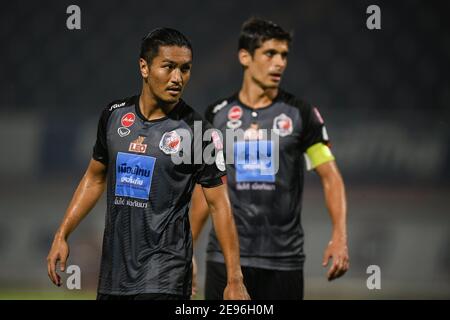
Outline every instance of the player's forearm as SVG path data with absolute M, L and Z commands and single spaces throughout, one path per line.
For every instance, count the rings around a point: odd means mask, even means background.
M 347 235 L 346 222 L 347 208 L 345 191 L 345 187 L 341 176 L 338 171 L 328 176 L 322 178 L 322 182 L 324 189 L 326 203 L 333 227 L 333 237 L 337 237 L 343 239 L 341 240 L 346 240 Z
M 193 240 L 195 244 L 208 218 L 209 214 L 209 206 L 202 204 L 205 203 L 206 205 L 206 201 L 204 199 L 203 193 L 200 189 L 201 194 L 193 196 L 191 205 L 190 214 L 190 222 Z M 197 198 L 202 197 L 202 200 Z
M 98 177 L 93 177 L 87 174 L 85 174 L 78 186 L 67 209 L 61 225 L 55 235 L 55 238 L 63 239 L 66 240 L 71 233 L 94 206 L 103 193 L 106 184 L 106 180 L 104 176 Z
M 240 259 L 238 235 L 234 220 L 229 203 L 226 205 L 221 205 L 217 207 L 211 205 L 211 214 L 213 219 L 213 223 L 216 233 L 219 242 L 223 253 L 227 270 L 227 282 L 242 281 L 243 277 L 240 265 Z

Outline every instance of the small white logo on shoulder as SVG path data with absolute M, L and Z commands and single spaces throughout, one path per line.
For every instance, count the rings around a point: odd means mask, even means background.
M 117 103 L 113 105 L 109 108 L 109 111 L 111 111 L 117 108 L 122 107 L 127 103 L 123 102 L 122 103 L 118 104 L 120 103 Z
M 214 114 L 221 110 L 222 109 L 228 104 L 227 100 L 224 100 L 224 101 L 214 107 L 212 113 L 214 113 Z

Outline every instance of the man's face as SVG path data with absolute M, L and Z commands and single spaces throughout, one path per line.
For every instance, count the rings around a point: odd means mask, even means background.
M 153 58 L 150 66 L 142 57 L 140 60 L 141 73 L 144 79 L 145 85 L 147 85 L 150 91 L 157 100 L 167 103 L 177 103 L 180 98 L 185 87 L 190 78 L 192 63 L 192 53 L 190 49 L 186 47 L 170 46 L 160 46 L 159 48 L 158 55 Z
M 255 51 L 252 57 L 246 50 L 241 50 L 239 57 L 241 62 L 249 73 L 253 80 L 259 84 L 262 88 L 277 88 L 280 84 L 283 73 L 285 71 L 287 64 L 287 59 L 289 48 L 288 41 L 271 39 L 263 42 L 262 46 L 255 50 Z

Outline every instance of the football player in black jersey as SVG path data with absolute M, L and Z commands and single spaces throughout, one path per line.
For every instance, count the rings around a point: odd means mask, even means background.
M 178 31 L 170 28 L 158 28 L 149 33 L 142 41 L 139 63 L 142 80 L 141 94 L 112 102 L 103 110 L 98 126 L 97 138 L 90 163 L 71 201 L 48 254 L 48 275 L 55 284 L 61 285 L 61 279 L 56 270 L 59 261 L 60 270 L 64 271 L 69 253 L 68 237 L 92 208 L 106 188 L 107 192 L 107 208 L 97 300 L 130 299 L 189 299 L 191 292 L 192 270 L 192 239 L 188 213 L 192 192 L 196 183 L 201 185 L 214 219 L 214 225 L 224 253 L 227 267 L 227 285 L 223 293 L 224 299 L 248 299 L 240 266 L 238 238 L 226 188 L 222 181 L 225 171 L 223 167 L 215 163 L 189 161 L 178 163 L 173 160 L 175 155 L 204 151 L 206 147 L 220 144 L 216 137 L 214 141 L 184 144 L 185 133 L 194 134 L 194 123 L 200 124 L 204 133 L 211 126 L 180 98 L 189 79 L 192 65 L 192 48 L 188 39 Z
M 280 88 L 280 83 L 287 65 L 291 35 L 273 22 L 253 18 L 243 24 L 239 40 L 238 59 L 243 68 L 242 86 L 238 92 L 211 105 L 206 112 L 206 118 L 222 133 L 226 147 L 223 151 L 226 159 L 227 185 L 239 236 L 241 261 L 245 284 L 252 299 L 303 299 L 303 266 L 304 262 L 303 241 L 304 237 L 301 220 L 304 169 L 314 169 L 320 177 L 333 227 L 330 241 L 323 255 L 323 267 L 327 266 L 331 257 L 332 262 L 326 276 L 330 281 L 343 275 L 349 267 L 346 225 L 346 200 L 344 184 L 330 148 L 329 138 L 323 120 L 317 108 Z M 227 284 L 225 262 L 216 233 L 213 229 L 210 234 L 207 250 L 207 266 L 205 290 L 205 299 L 221 299 L 221 292 Z M 208 208 L 201 188 L 197 187 L 194 191 L 191 213 L 191 224 L 195 242 L 208 216 Z M 229 140 L 227 133 L 242 130 L 241 138 Z

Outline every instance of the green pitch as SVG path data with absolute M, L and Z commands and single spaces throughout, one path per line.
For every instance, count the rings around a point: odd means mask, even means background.
M 19 290 L 9 290 L 7 291 L 0 291 L 0 300 L 95 300 L 96 296 L 96 292 L 92 291 L 84 292 L 86 291 L 79 292 L 75 291 L 53 292 L 49 292 L 41 291 L 43 292 L 38 292 Z

